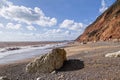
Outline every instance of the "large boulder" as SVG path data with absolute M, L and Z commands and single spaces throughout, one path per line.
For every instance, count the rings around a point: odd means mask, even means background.
M 106 54 L 105 57 L 120 57 L 120 51 L 112 53 L 110 53 Z
M 26 71 L 30 73 L 38 72 L 47 73 L 51 72 L 62 67 L 64 62 L 66 59 L 66 51 L 63 49 L 55 48 L 57 49 L 54 49 L 49 53 L 41 56 L 37 58 L 33 61 L 29 63 L 26 67 Z

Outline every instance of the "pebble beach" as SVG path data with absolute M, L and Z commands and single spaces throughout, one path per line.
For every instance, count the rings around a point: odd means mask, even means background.
M 34 60 L 34 58 L 26 59 L 19 61 L 16 62 L 11 64 L 1 64 L 0 67 L 0 76 L 6 76 L 11 80 L 37 80 L 38 78 L 41 80 L 120 80 L 120 62 L 119 64 L 120 59 L 119 57 L 117 58 L 107 58 L 106 59 L 105 54 L 112 52 L 116 52 L 120 50 L 120 42 L 98 42 L 94 43 L 92 42 L 90 43 L 85 44 L 77 43 L 73 43 L 67 44 L 67 47 L 62 47 L 66 50 L 67 54 L 67 60 L 64 64 L 62 68 L 58 70 L 54 73 L 38 73 L 30 74 L 26 72 L 25 68 L 28 63 L 33 60 Z

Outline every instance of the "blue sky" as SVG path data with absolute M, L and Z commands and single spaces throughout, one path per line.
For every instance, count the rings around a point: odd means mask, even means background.
M 87 26 L 91 23 L 112 4 L 114 3 L 114 0 L 0 0 L 0 38 L 1 36 L 0 41 L 49 41 L 68 40 L 72 40 L 77 38 L 84 30 Z

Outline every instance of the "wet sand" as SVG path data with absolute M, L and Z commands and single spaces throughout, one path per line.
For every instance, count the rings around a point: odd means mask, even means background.
M 67 55 L 68 61 L 66 61 L 63 67 L 59 70 L 58 69 L 56 74 L 46 73 L 45 74 L 41 73 L 30 74 L 26 73 L 25 68 L 26 65 L 33 59 L 25 60 L 11 64 L 1 65 L 0 68 L 0 76 L 6 76 L 12 80 L 36 80 L 36 78 L 41 77 L 41 80 L 120 80 L 120 58 L 104 58 L 105 54 L 112 52 L 120 51 L 120 42 L 97 42 L 97 43 L 79 44 L 81 43 L 69 44 L 68 47 L 65 47 L 66 52 L 67 50 Z

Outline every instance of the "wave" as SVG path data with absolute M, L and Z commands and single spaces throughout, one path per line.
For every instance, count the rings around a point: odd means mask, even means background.
M 0 49 L 0 59 L 4 58 L 5 57 L 10 55 L 13 55 L 13 54 L 20 54 L 20 53 L 24 53 L 25 54 L 27 52 L 35 51 L 35 50 L 46 50 L 46 49 L 52 49 L 52 48 L 62 47 L 62 46 L 65 46 L 67 43 L 59 43 L 59 44 L 46 44 L 46 45 L 37 45 L 37 46 L 23 46 L 23 47 L 7 47 L 7 48 L 2 48 L 2 49 Z M 28 54 L 28 55 L 31 55 L 31 54 Z M 36 55 L 34 54 L 34 55 Z M 33 53 L 32 54 L 33 54 Z

